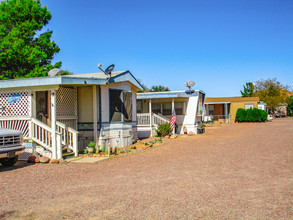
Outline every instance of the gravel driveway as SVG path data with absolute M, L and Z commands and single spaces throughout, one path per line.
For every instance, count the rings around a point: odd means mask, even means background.
M 256 124 L 232 124 L 208 129 L 207 134 L 169 140 L 159 147 L 140 153 L 109 160 L 96 164 L 66 164 L 62 165 L 44 164 L 28 165 L 24 163 L 20 163 L 9 169 L 0 166 L 0 219 L 4 218 L 11 219 L 17 218 L 32 219 L 56 219 L 66 218 L 85 219 L 89 218 L 106 219 L 191 219 L 199 218 L 222 219 L 293 219 L 293 118 L 287 119 L 277 119 L 270 123 Z

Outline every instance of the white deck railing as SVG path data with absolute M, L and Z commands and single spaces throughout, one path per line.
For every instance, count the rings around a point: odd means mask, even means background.
M 31 128 L 30 133 L 31 139 L 48 150 L 52 152 L 53 151 L 52 146 L 52 131 L 51 127 L 48 126 L 42 122 L 36 119 L 32 118 L 31 121 Z
M 138 113 L 137 116 L 137 125 L 140 126 L 150 126 L 151 124 L 150 114 L 148 113 Z
M 55 133 L 56 137 L 55 139 L 56 141 L 55 148 L 53 148 L 52 137 L 52 128 L 40 121 L 34 118 L 0 118 L 0 128 L 12 129 L 22 131 L 25 139 L 32 140 L 43 147 L 47 150 L 51 151 L 53 155 L 57 155 L 58 159 L 62 157 L 62 145 L 65 145 L 74 152 L 76 157 L 78 154 L 78 131 L 75 130 L 58 121 L 56 123 L 56 129 Z
M 153 112 L 150 116 L 150 113 L 138 113 L 137 116 L 137 126 L 154 126 L 155 124 L 159 125 L 158 124 L 170 122 L 171 121 L 162 116 L 158 115 L 154 113 Z
M 162 124 L 170 122 L 170 120 L 165 118 L 165 117 L 155 114 L 152 114 L 153 119 L 153 123 L 159 125 L 157 124 Z
M 62 145 L 65 145 L 72 150 L 75 154 L 75 156 L 78 156 L 78 134 L 79 132 L 70 127 L 68 127 L 64 124 L 58 121 L 56 123 L 57 128 L 56 126 L 57 131 L 61 133 L 61 139 Z

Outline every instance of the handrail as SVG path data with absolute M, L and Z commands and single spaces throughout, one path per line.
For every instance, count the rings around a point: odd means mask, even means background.
M 65 124 L 58 121 L 56 121 L 56 125 L 57 131 L 61 133 L 61 142 L 64 146 L 65 145 L 75 153 L 75 156 L 78 156 L 78 134 L 79 132 L 72 128 L 65 125 Z
M 51 127 L 36 119 L 32 118 L 31 120 L 30 133 L 32 140 L 39 144 L 48 150 L 53 151 L 52 146 L 52 131 Z
M 159 115 L 153 113 L 154 121 L 155 124 L 166 123 L 170 122 L 169 118 L 168 120 L 165 118 Z M 155 123 L 155 122 L 159 122 L 160 123 Z M 157 119 L 159 120 L 154 120 Z

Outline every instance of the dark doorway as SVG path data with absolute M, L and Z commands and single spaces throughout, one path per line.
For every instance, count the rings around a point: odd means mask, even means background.
M 36 118 L 40 121 L 48 125 L 49 124 L 48 109 L 48 91 L 37 91 L 36 94 Z

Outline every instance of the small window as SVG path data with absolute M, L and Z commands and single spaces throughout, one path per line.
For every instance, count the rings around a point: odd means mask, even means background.
M 152 112 L 156 114 L 161 113 L 161 103 L 152 103 Z
M 252 104 L 245 104 L 245 109 L 255 108 L 254 107 L 254 105 Z
M 163 103 L 163 115 L 172 115 L 172 104 L 170 103 Z
M 183 106 L 184 106 L 183 102 L 176 102 L 174 103 L 175 111 L 176 115 L 183 115 L 184 114 L 183 110 Z

